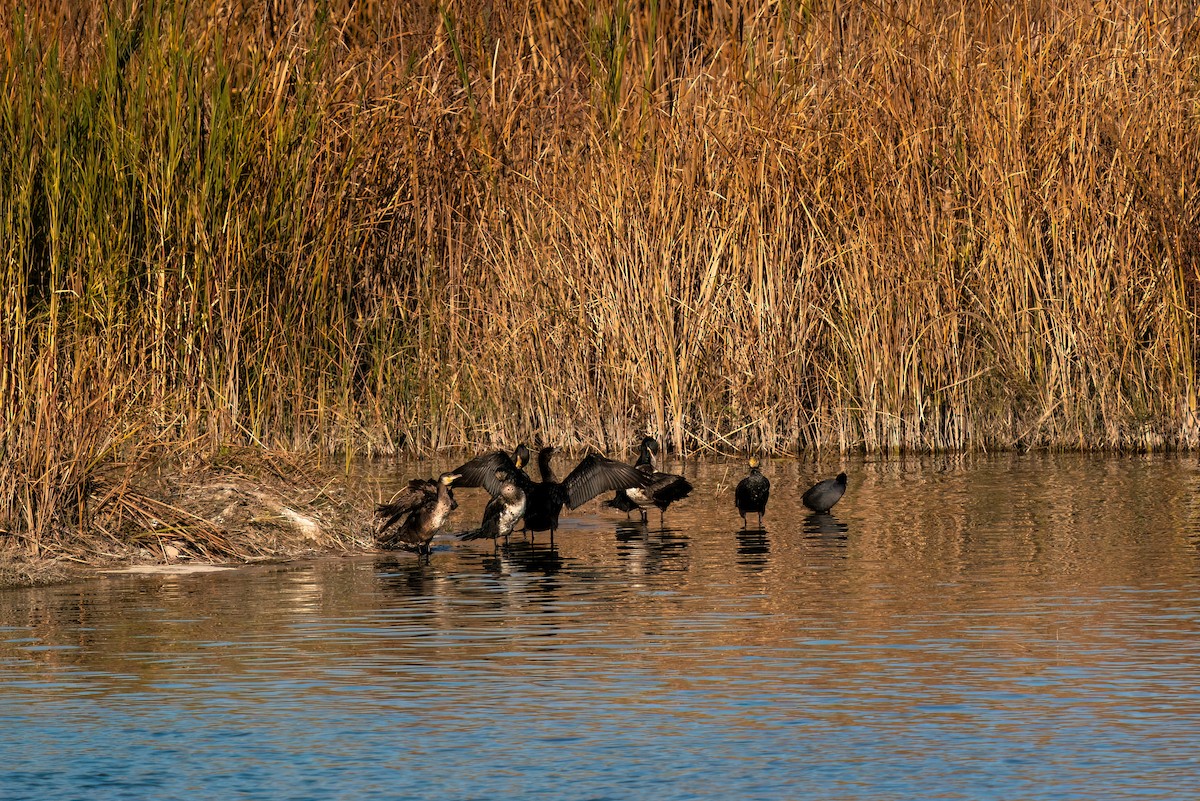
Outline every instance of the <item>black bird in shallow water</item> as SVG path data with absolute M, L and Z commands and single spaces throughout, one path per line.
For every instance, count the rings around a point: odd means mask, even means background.
M 403 549 L 427 556 L 430 552 L 430 542 L 453 508 L 457 508 L 450 486 L 458 476 L 453 473 L 442 473 L 438 479 L 415 479 L 410 481 L 393 502 L 377 506 L 376 514 L 385 519 L 376 532 L 376 543 L 380 548 L 392 550 Z M 393 528 L 402 518 L 406 518 L 399 527 Z
M 660 472 L 654 469 L 653 457 L 660 449 L 659 443 L 652 437 L 645 437 L 640 444 L 638 457 L 634 467 L 647 477 L 648 482 L 642 486 L 619 491 L 616 496 L 604 504 L 609 507 L 628 512 L 636 508 L 641 511 L 642 522 L 645 522 L 648 509 L 655 505 L 660 511 L 660 524 L 664 519 L 666 509 L 674 502 L 687 497 L 693 489 L 692 485 L 681 475 Z
M 759 461 L 756 457 L 750 457 L 748 464 L 751 473 L 740 481 L 735 490 L 735 503 L 743 520 L 743 527 L 746 523 L 746 514 L 751 513 L 757 514 L 760 526 L 765 509 L 768 501 L 770 489 L 770 481 L 760 472 Z
M 843 472 L 833 479 L 827 479 L 819 482 L 805 492 L 802 498 L 803 504 L 812 511 L 820 513 L 828 512 L 842 497 L 847 487 L 847 475 Z
M 497 541 L 501 535 L 506 540 L 513 530 L 517 521 L 523 517 L 526 511 L 527 497 L 525 490 L 518 484 L 513 472 L 505 468 L 498 468 L 493 475 L 499 486 L 499 492 L 491 498 L 485 509 L 481 528 L 461 535 L 461 539 L 465 541 L 490 537 Z
M 542 480 L 530 489 L 525 515 L 525 529 L 532 532 L 550 530 L 552 538 L 558 526 L 559 517 L 563 506 L 574 509 L 604 492 L 642 486 L 646 481 L 645 475 L 630 465 L 593 453 L 585 456 L 560 483 L 550 463 L 556 448 L 547 447 L 541 449 L 538 455 L 538 465 Z
M 603 502 L 602 506 L 615 509 L 624 512 L 628 516 L 629 512 L 641 509 L 639 505 L 630 498 L 625 490 L 619 490 L 613 498 Z

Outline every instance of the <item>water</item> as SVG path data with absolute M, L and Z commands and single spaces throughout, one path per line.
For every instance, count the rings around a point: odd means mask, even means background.
M 695 469 L 697 494 L 645 529 L 590 505 L 569 517 L 552 550 L 544 537 L 494 553 L 489 544 L 442 545 L 426 566 L 407 556 L 335 558 L 186 577 L 109 577 L 69 586 L 0 592 L 0 798 L 492 799 L 1179 798 L 1200 796 L 1200 473 L 1193 459 L 1070 456 L 849 463 L 850 490 L 831 518 L 812 518 L 797 505 L 805 485 L 841 466 L 772 465 L 773 495 L 763 530 L 743 530 L 729 499 L 741 466 L 708 463 Z M 464 492 L 453 525 L 472 526 L 483 501 Z

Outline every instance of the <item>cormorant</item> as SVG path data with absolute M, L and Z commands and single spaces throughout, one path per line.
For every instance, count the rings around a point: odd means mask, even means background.
M 552 537 L 558 526 L 558 520 L 563 506 L 575 509 L 603 492 L 646 485 L 647 475 L 634 467 L 594 453 L 584 457 L 563 481 L 558 481 L 551 464 L 555 447 L 541 448 L 537 459 L 542 482 L 531 482 L 523 488 L 526 494 L 524 529 L 529 532 L 550 531 Z M 479 476 L 479 484 L 495 497 L 502 489 L 494 471 Z M 501 461 L 494 453 L 483 458 L 490 458 Z M 520 486 L 519 476 L 514 475 L 514 481 Z M 459 485 L 472 486 L 464 479 Z
M 496 541 L 501 535 L 507 540 L 515 525 L 525 514 L 528 496 L 515 479 L 514 472 L 504 468 L 497 468 L 493 475 L 499 486 L 499 492 L 491 498 L 485 509 L 481 528 L 461 535 L 462 540 L 471 540 L 489 537 Z
M 673 502 L 687 497 L 693 489 L 692 485 L 681 475 L 660 472 L 655 470 L 652 457 L 661 449 L 656 439 L 648 436 L 640 442 L 639 455 L 634 467 L 650 479 L 647 483 L 639 487 L 634 487 L 619 491 L 616 496 L 605 503 L 609 507 L 628 512 L 635 508 L 640 509 L 643 523 L 646 521 L 647 511 L 652 505 L 660 509 L 660 524 L 664 519 L 665 511 Z
M 639 505 L 630 499 L 626 491 L 620 489 L 613 498 L 603 502 L 602 506 L 615 509 L 624 512 L 628 516 L 629 512 L 640 509 Z
M 560 483 L 550 462 L 556 449 L 552 446 L 540 449 L 538 456 L 538 465 L 542 481 L 534 485 L 530 494 L 525 516 L 525 528 L 532 532 L 549 530 L 553 539 L 563 505 L 574 510 L 603 492 L 642 486 L 646 477 L 630 465 L 593 453 L 584 457 Z
M 827 479 L 819 482 L 805 492 L 802 498 L 803 504 L 812 511 L 819 513 L 828 512 L 842 497 L 847 487 L 847 475 L 843 472 L 833 479 Z
M 758 458 L 751 456 L 748 462 L 750 473 L 740 481 L 735 490 L 735 502 L 745 527 L 747 513 L 757 513 L 760 526 L 765 509 L 768 501 L 770 489 L 770 481 L 761 473 Z
M 438 479 L 412 479 L 393 502 L 377 506 L 376 515 L 387 518 L 379 527 L 376 534 L 376 543 L 381 548 L 392 550 L 401 549 L 414 551 L 423 555 L 430 554 L 430 542 L 447 517 L 450 511 L 457 507 L 450 486 L 459 476 L 454 473 L 442 473 Z M 406 515 L 403 524 L 396 528 L 391 528 Z

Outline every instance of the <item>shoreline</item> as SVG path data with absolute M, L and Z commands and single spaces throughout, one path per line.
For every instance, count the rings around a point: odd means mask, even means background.
M 443 463 L 469 457 L 467 452 L 409 459 L 365 462 L 365 469 L 347 470 L 341 462 L 336 469 L 305 462 L 305 457 L 244 448 L 190 461 L 168 460 L 124 467 L 118 480 L 115 469 L 95 484 L 81 526 L 62 527 L 43 537 L 0 530 L 0 590 L 54 585 L 111 575 L 138 573 L 176 574 L 334 556 L 352 556 L 379 553 L 373 542 L 374 506 L 411 477 L 435 473 Z M 796 480 L 851 463 L 856 472 L 894 468 L 917 461 L 934 470 L 965 469 L 995 460 L 1114 459 L 1157 459 L 1190 463 L 1197 457 L 1193 451 L 1131 452 L 1041 450 L 904 455 L 899 457 L 829 454 L 770 459 L 773 476 Z M 727 464 L 730 470 L 741 471 L 741 456 L 683 459 L 681 470 L 696 463 Z
M 9 531 L 0 536 L 0 589 L 51 585 L 89 578 L 119 570 L 163 568 L 179 571 L 190 565 L 236 566 L 366 550 L 371 547 L 370 529 L 374 502 L 367 487 L 343 472 L 303 463 L 299 457 L 242 449 L 187 463 L 171 459 L 114 469 L 96 479 L 81 510 L 72 510 L 74 522 L 40 534 Z

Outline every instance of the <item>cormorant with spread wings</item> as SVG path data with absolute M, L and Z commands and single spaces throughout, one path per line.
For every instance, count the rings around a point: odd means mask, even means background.
M 562 508 L 575 509 L 602 493 L 620 489 L 644 487 L 648 482 L 647 475 L 633 466 L 593 453 L 584 457 L 560 483 L 550 463 L 556 448 L 544 447 L 539 451 L 538 464 L 542 482 L 534 482 L 522 471 L 513 474 L 513 481 L 520 486 L 522 474 L 528 483 L 521 487 L 526 494 L 525 530 L 533 532 L 550 530 L 552 538 L 557 528 Z M 497 451 L 477 458 L 459 468 L 463 475 L 458 486 L 483 486 L 494 497 L 500 494 L 503 485 L 496 477 L 496 470 L 512 461 L 505 452 Z

